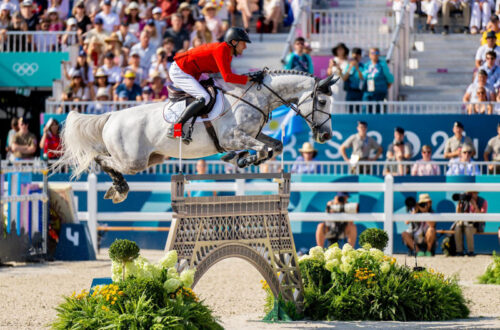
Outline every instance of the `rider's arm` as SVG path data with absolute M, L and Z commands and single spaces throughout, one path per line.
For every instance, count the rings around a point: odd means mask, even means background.
M 245 85 L 248 81 L 248 76 L 242 75 L 238 75 L 233 73 L 230 66 L 231 62 L 230 48 L 224 47 L 219 47 L 214 50 L 213 55 L 217 65 L 223 78 L 225 82 L 232 83 L 241 84 Z

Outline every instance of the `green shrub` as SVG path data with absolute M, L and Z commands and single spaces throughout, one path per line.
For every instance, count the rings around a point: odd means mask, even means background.
M 110 259 L 116 262 L 121 262 L 125 263 L 133 260 L 139 256 L 140 249 L 136 243 L 132 241 L 125 239 L 119 239 L 114 241 L 111 245 L 109 249 L 109 255 Z
M 466 318 L 470 313 L 456 278 L 447 278 L 431 269 L 417 272 L 405 266 L 398 265 L 395 259 L 384 255 L 382 251 L 374 248 L 368 249 L 363 248 L 355 250 L 347 243 L 342 250 L 336 244 L 325 250 L 319 246 L 311 249 L 310 254 L 301 257 L 299 264 L 304 286 L 304 317 L 316 320 L 381 320 L 408 321 L 433 321 Z
M 500 256 L 493 252 L 492 258 L 493 260 L 491 264 L 489 264 L 484 274 L 479 277 L 479 283 L 484 284 L 499 284 L 500 286 Z
M 386 248 L 389 238 L 387 234 L 384 230 L 376 228 L 370 228 L 363 231 L 359 237 L 359 242 L 360 246 L 365 246 L 363 245 L 368 244 L 372 247 L 380 250 L 384 250 Z

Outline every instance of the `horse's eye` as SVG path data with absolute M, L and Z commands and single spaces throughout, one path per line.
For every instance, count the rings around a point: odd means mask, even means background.
M 319 100 L 318 102 L 321 106 L 325 106 L 326 104 L 326 100 Z

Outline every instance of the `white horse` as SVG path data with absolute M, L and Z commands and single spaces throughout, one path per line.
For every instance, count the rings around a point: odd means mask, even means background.
M 321 81 L 311 75 L 299 72 L 279 70 L 281 71 L 267 71 L 262 84 L 250 83 L 245 86 L 227 85 L 224 97 L 225 106 L 232 108 L 212 122 L 221 147 L 228 152 L 222 159 L 241 167 L 251 164 L 258 164 L 282 152 L 282 142 L 262 134 L 261 130 L 268 119 L 271 111 L 282 104 L 292 105 L 292 109 L 305 119 L 313 132 L 314 139 L 322 144 L 332 137 L 330 113 L 331 103 L 330 86 L 333 82 L 331 76 Z M 74 177 L 87 170 L 95 160 L 112 179 L 114 185 L 107 191 L 105 198 L 112 199 L 114 203 L 119 203 L 127 197 L 129 188 L 122 174 L 135 174 L 164 161 L 165 156 L 178 157 L 178 141 L 167 137 L 168 124 L 163 117 L 164 102 L 142 105 L 124 110 L 97 115 L 82 114 L 72 111 L 67 117 L 62 134 L 63 155 L 55 166 L 70 165 L 74 167 Z M 202 123 L 195 123 L 192 140 L 188 146 L 183 146 L 182 157 L 188 159 L 203 157 L 219 153 Z M 246 152 L 235 154 L 240 150 L 253 150 L 257 153 L 251 156 Z

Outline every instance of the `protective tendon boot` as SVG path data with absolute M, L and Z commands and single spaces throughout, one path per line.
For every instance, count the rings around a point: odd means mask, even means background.
M 180 123 L 184 126 L 185 123 L 191 118 L 197 115 L 205 106 L 205 101 L 203 97 L 192 102 L 184 111 L 181 115 L 176 122 L 176 124 Z M 189 144 L 192 141 L 191 136 L 192 130 L 188 128 L 188 133 L 186 134 L 182 133 L 182 139 L 185 144 Z M 168 133 L 168 137 L 173 138 L 174 132 L 174 124 L 169 129 Z

